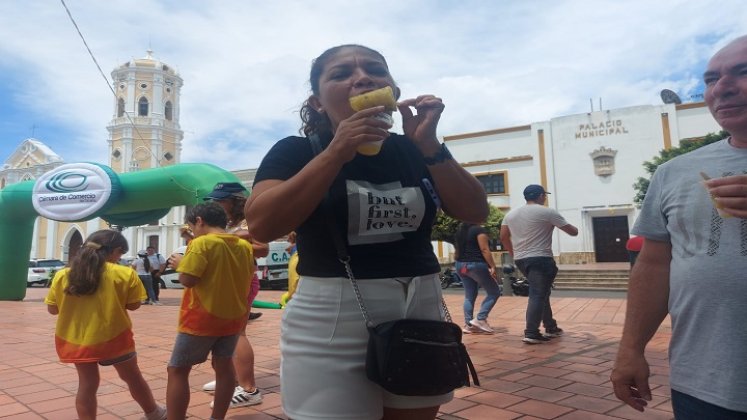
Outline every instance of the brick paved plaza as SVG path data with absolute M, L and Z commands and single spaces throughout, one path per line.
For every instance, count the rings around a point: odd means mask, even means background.
M 648 358 L 651 365 L 654 399 L 643 415 L 615 400 L 608 380 L 624 319 L 625 299 L 556 297 L 552 301 L 556 317 L 567 334 L 547 344 L 530 346 L 521 342 L 526 297 L 500 297 L 488 321 L 497 331 L 495 335 L 465 335 L 465 342 L 479 372 L 483 386 L 457 390 L 455 400 L 441 407 L 440 419 L 565 419 L 671 419 L 666 349 L 671 336 L 668 319 L 649 345 Z M 76 419 L 74 404 L 77 381 L 75 367 L 58 363 L 54 347 L 54 317 L 48 314 L 42 300 L 47 288 L 29 288 L 24 302 L 0 302 L 0 419 Z M 172 348 L 181 290 L 162 290 L 162 306 L 144 306 L 132 313 L 140 366 L 158 401 L 164 403 L 166 386 L 166 364 Z M 256 377 L 265 399 L 261 405 L 230 410 L 227 419 L 285 419 L 280 406 L 279 373 L 279 329 L 281 310 L 262 309 L 263 316 L 249 325 L 248 332 L 256 354 Z M 113 368 L 102 368 L 101 386 L 99 390 L 99 419 L 139 419 L 142 415 Z M 195 368 L 191 377 L 192 396 L 188 413 L 191 419 L 209 418 L 211 395 L 200 391 L 201 384 L 212 379 L 209 362 Z M 446 302 L 457 321 L 461 320 L 462 289 L 448 289 Z M 258 300 L 278 302 L 281 292 L 261 291 Z

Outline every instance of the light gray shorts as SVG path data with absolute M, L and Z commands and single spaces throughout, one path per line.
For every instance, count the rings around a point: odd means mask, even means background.
M 365 367 L 368 333 L 350 281 L 346 278 L 328 278 L 302 277 L 293 298 L 284 310 L 281 328 L 281 394 L 284 412 L 295 420 L 314 419 L 379 420 L 383 415 L 383 407 L 406 409 L 432 407 L 446 403 L 453 398 L 453 393 L 427 397 L 402 396 L 389 393 L 366 378 Z M 436 274 L 420 277 L 378 279 L 358 281 L 364 301 L 374 324 L 402 318 L 442 319 L 440 282 Z
M 221 336 L 217 337 L 213 336 L 197 336 L 179 332 L 177 334 L 171 358 L 168 364 L 171 367 L 182 367 L 191 366 L 202 363 L 207 359 L 208 354 L 212 353 L 213 358 L 225 357 L 230 358 L 233 356 L 239 335 Z

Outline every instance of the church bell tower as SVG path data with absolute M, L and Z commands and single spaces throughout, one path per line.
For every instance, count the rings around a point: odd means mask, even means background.
M 153 51 L 148 50 L 146 57 L 129 61 L 112 71 L 113 86 L 116 93 L 113 117 L 107 127 L 109 134 L 109 166 L 118 173 L 129 172 L 179 163 L 184 134 L 179 125 L 180 103 L 180 91 L 184 81 L 173 68 L 153 58 Z

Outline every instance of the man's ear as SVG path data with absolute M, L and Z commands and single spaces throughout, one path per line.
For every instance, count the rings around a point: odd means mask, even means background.
M 308 104 L 316 111 L 320 114 L 324 114 L 324 110 L 319 99 L 316 95 L 313 95 L 308 98 Z
M 394 95 L 396 100 L 399 100 L 401 93 L 401 91 L 399 87 L 398 86 L 394 86 Z

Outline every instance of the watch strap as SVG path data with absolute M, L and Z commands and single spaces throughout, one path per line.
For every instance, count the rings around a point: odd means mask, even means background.
M 441 143 L 441 146 L 438 152 L 437 152 L 432 156 L 428 157 L 427 155 L 423 157 L 425 164 L 429 166 L 441 163 L 449 159 L 453 159 L 453 157 L 447 147 L 446 147 L 445 143 Z

